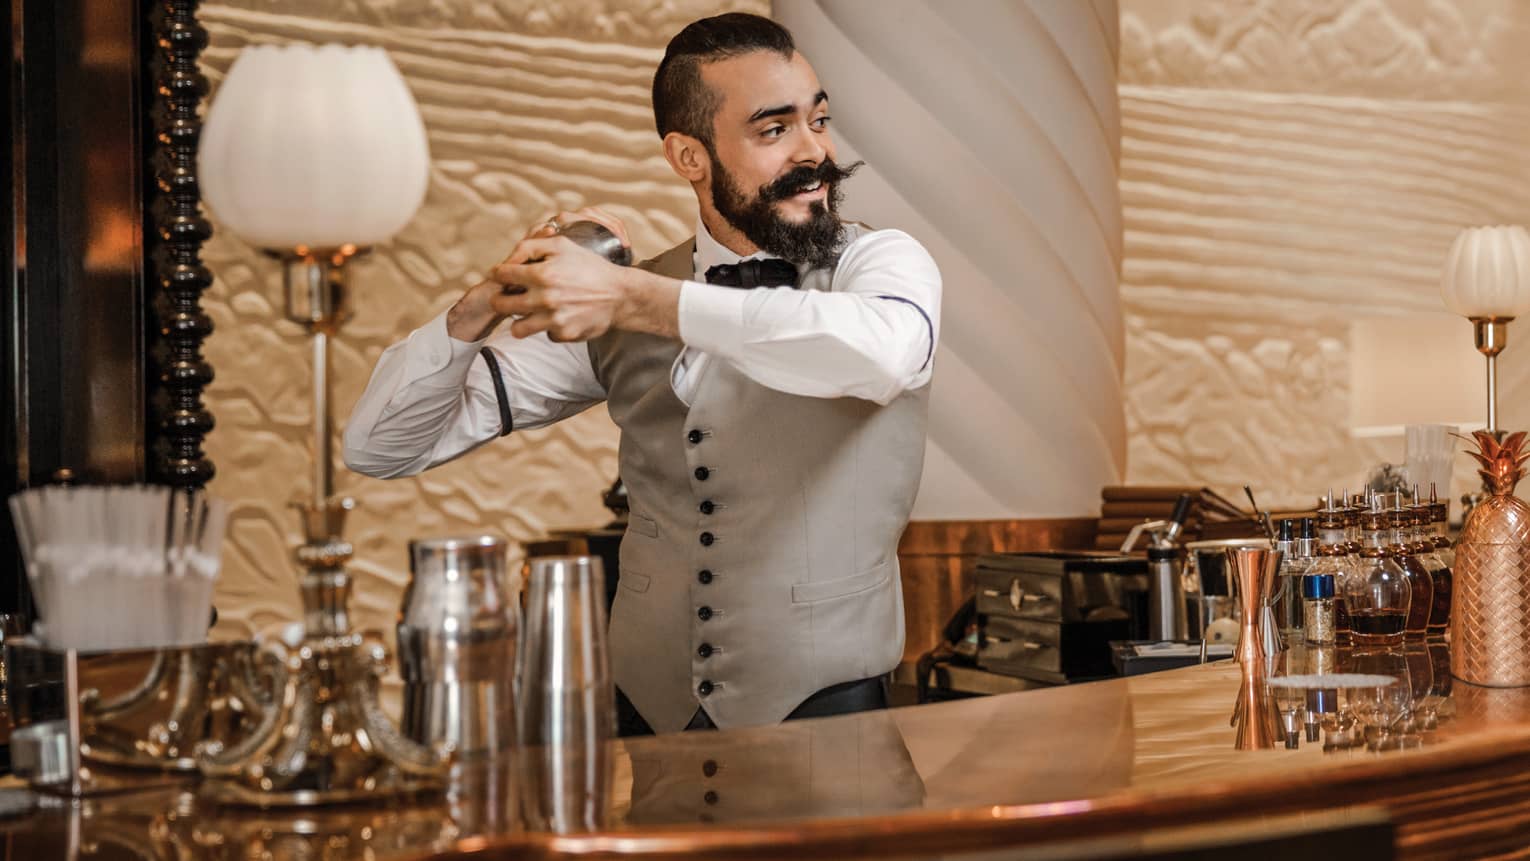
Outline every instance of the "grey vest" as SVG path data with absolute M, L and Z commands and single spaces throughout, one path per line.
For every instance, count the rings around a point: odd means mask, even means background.
M 886 406 L 855 398 L 815 398 L 786 394 L 755 383 L 723 360 L 709 361 L 688 408 L 674 393 L 669 379 L 681 342 L 645 334 L 613 331 L 589 343 L 592 366 L 608 394 L 609 413 L 620 429 L 619 466 L 632 510 L 621 548 L 620 586 L 610 618 L 610 644 L 615 682 L 656 732 L 680 731 L 700 706 L 723 728 L 779 722 L 812 693 L 828 686 L 887 673 L 899 663 L 905 642 L 902 597 L 896 549 L 917 492 L 925 446 L 928 386 L 903 394 Z M 694 278 L 691 240 L 640 265 L 680 280 Z M 799 289 L 830 290 L 832 268 L 806 272 Z

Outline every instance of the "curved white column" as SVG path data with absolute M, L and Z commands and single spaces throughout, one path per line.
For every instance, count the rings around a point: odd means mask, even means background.
M 942 340 L 937 356 L 925 474 L 916 519 L 970 519 L 1097 515 L 1100 486 L 1120 481 L 1125 469 L 1125 420 L 1121 387 L 1124 334 L 1118 290 L 1122 243 L 1121 208 L 1117 182 L 1120 128 L 1116 91 L 1117 15 L 1116 0 L 967 0 L 937 3 L 921 0 L 774 0 L 774 17 L 790 29 L 829 93 L 842 161 L 864 158 L 867 165 L 847 189 L 845 215 L 873 226 L 902 228 L 925 243 L 941 266 L 945 285 Z

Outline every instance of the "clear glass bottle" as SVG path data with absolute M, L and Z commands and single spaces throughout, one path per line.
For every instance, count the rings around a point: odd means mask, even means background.
M 1373 501 L 1373 507 L 1359 518 L 1362 540 L 1359 566 L 1342 586 L 1349 622 L 1352 642 L 1360 646 L 1390 647 L 1401 644 L 1408 619 L 1412 591 L 1407 576 L 1390 552 L 1390 519 L 1379 498 Z
M 1303 625 L 1302 579 L 1310 563 L 1299 555 L 1295 529 L 1296 521 L 1290 518 L 1279 521 L 1275 549 L 1282 554 L 1276 589 L 1275 612 L 1278 627 L 1283 640 L 1289 643 L 1301 640 Z
M 1411 540 L 1413 520 L 1412 514 L 1405 508 L 1403 494 L 1393 496 L 1394 506 L 1387 511 L 1388 551 L 1402 570 L 1410 590 L 1409 610 L 1405 626 L 1405 635 L 1410 639 L 1423 640 L 1427 635 L 1429 622 L 1433 609 L 1433 580 L 1424 563 L 1414 553 L 1415 548 Z

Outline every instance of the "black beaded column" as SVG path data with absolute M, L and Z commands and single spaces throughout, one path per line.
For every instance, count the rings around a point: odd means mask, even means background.
M 201 397 L 213 377 L 213 370 L 200 351 L 214 326 L 199 304 L 202 293 L 212 284 L 212 273 L 200 262 L 200 247 L 211 235 L 210 223 L 201 215 L 196 158 L 201 125 L 198 110 L 209 88 L 197 62 L 208 41 L 207 31 L 196 21 L 197 0 L 143 0 L 145 31 L 145 93 L 148 121 L 147 135 L 148 177 L 145 237 L 147 256 L 146 285 L 150 295 L 148 370 L 148 473 L 150 481 L 186 488 L 202 487 L 214 476 L 214 467 L 202 449 L 204 437 L 215 424 Z

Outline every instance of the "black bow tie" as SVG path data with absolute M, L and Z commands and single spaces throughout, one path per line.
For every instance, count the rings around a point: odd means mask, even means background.
M 797 285 L 798 275 L 796 266 L 788 261 L 778 258 L 742 260 L 737 265 L 725 264 L 710 267 L 705 274 L 706 281 L 711 284 L 748 289 L 758 287 L 786 286 L 793 287 Z

